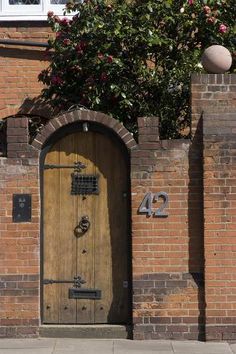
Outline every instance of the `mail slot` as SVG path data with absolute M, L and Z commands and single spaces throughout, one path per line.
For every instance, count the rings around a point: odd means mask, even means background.
M 70 288 L 69 291 L 69 298 L 72 299 L 88 299 L 97 300 L 101 299 L 101 290 L 96 289 L 74 288 Z

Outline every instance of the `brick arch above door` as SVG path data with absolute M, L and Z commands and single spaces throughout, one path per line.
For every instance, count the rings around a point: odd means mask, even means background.
M 73 111 L 64 113 L 50 120 L 42 129 L 37 135 L 32 143 L 33 147 L 39 150 L 43 148 L 49 139 L 54 133 L 60 129 L 69 125 L 76 122 L 94 122 L 102 125 L 107 128 L 111 130 L 123 141 L 129 151 L 137 147 L 137 144 L 134 139 L 132 135 L 120 122 L 109 116 L 103 113 L 89 110 L 75 110 Z

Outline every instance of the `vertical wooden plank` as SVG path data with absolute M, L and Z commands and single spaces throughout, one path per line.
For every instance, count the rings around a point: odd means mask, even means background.
M 88 216 L 91 224 L 89 230 L 83 235 L 77 239 L 77 274 L 83 278 L 87 283 L 82 286 L 85 288 L 94 288 L 94 264 L 93 260 L 94 248 L 94 231 L 96 226 L 94 222 L 94 212 L 93 208 L 94 202 L 97 196 L 91 195 L 84 196 L 80 195 L 78 197 L 78 206 L 77 223 L 81 220 L 82 216 Z M 95 174 L 94 159 L 95 154 L 94 149 L 94 132 L 80 132 L 76 134 L 77 144 L 77 161 L 81 161 L 87 167 L 80 172 L 84 175 L 91 174 Z M 81 299 L 77 301 L 77 323 L 83 324 L 84 323 L 94 323 L 94 300 Z
M 60 227 L 58 222 L 59 218 L 59 210 L 58 206 L 60 202 L 59 184 L 60 180 L 59 170 L 44 170 L 43 185 L 43 208 L 44 212 L 43 225 L 44 238 L 43 247 L 43 258 L 44 264 L 43 275 L 44 279 L 55 279 L 60 276 L 59 271 L 57 254 L 59 245 L 57 241 Z M 43 285 L 43 323 L 58 323 L 59 319 L 59 307 L 58 284 L 50 284 L 48 285 Z M 46 164 L 59 164 L 59 144 L 57 143 L 51 151 L 47 155 L 45 161 Z
M 108 316 L 112 300 L 112 256 L 111 249 L 110 226 L 109 220 L 108 189 L 108 180 L 109 176 L 107 174 L 110 168 L 110 164 L 113 158 L 112 154 L 110 141 L 105 137 L 97 133 L 96 140 L 96 160 L 97 172 L 99 175 L 99 187 L 100 191 L 99 196 L 94 203 L 96 223 L 97 227 L 96 228 L 95 247 L 96 251 L 94 254 L 95 272 L 95 288 L 101 289 L 102 296 L 101 300 L 97 300 L 95 303 L 95 323 L 108 323 L 109 321 Z
M 59 208 L 59 219 L 58 221 L 60 228 L 57 241 L 59 245 L 57 254 L 59 262 L 58 267 L 61 280 L 73 280 L 74 276 L 76 276 L 76 263 L 77 259 L 76 248 L 76 238 L 73 232 L 77 221 L 77 197 L 72 195 L 71 194 L 71 175 L 74 171 L 73 169 L 63 168 L 59 168 L 60 178 L 60 187 L 59 191 L 60 197 L 60 201 L 59 205 L 54 207 Z M 68 298 L 68 289 L 74 285 L 72 284 L 65 283 L 59 285 L 59 323 L 76 323 L 76 300 Z M 77 158 L 75 143 L 75 137 L 73 133 L 60 140 L 60 165 L 73 165 Z
M 95 204 L 95 214 L 97 219 L 96 223 L 97 225 L 95 241 L 95 287 L 102 290 L 102 299 L 95 302 L 95 323 L 126 323 L 128 320 L 128 274 L 127 253 L 128 249 L 127 241 L 128 233 L 127 224 L 128 210 L 127 189 L 128 185 L 127 174 L 127 167 L 123 156 L 120 150 L 111 139 L 103 135 L 97 134 L 96 141 L 96 158 L 97 170 L 100 175 L 100 195 Z

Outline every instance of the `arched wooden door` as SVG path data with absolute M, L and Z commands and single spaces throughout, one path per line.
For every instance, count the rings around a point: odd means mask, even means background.
M 67 324 L 124 323 L 129 323 L 129 251 L 128 233 L 129 203 L 129 183 L 127 163 L 119 145 L 108 136 L 94 131 L 72 133 L 62 138 L 51 147 L 46 156 L 43 168 L 43 302 L 43 323 Z

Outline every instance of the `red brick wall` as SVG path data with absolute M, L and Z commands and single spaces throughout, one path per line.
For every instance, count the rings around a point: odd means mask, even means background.
M 39 219 L 39 191 L 38 158 L 32 158 L 38 155 L 38 153 L 31 154 L 31 159 L 27 155 L 32 148 L 27 144 L 28 128 L 27 119 L 21 118 L 22 119 L 8 118 L 8 139 L 9 145 L 8 158 L 0 158 L 0 265 L 0 337 L 36 336 L 38 332 L 39 318 Z M 13 206 L 12 204 L 13 194 L 28 193 L 32 195 L 32 221 L 29 223 L 12 223 L 12 212 Z
M 32 111 L 35 104 L 35 98 L 39 96 L 42 86 L 38 81 L 38 73 L 48 65 L 47 57 L 46 59 L 43 48 L 4 45 L 0 44 L 0 82 L 2 89 L 0 95 L 0 119 L 19 112 L 26 113 Z M 0 25 L 0 38 L 5 39 L 41 42 L 46 43 L 51 32 L 46 22 L 2 22 Z
M 194 75 L 193 80 L 193 109 L 196 115 L 203 111 L 203 135 L 204 157 L 204 213 L 205 221 L 204 225 L 205 273 L 206 323 L 206 340 L 236 340 L 236 259 L 235 255 L 236 245 L 235 239 L 236 231 L 236 169 L 235 165 L 236 157 L 236 75 Z
M 24 119 L 18 121 L 11 119 L 8 122 L 8 158 L 0 158 L 0 264 L 0 337 L 31 336 L 37 335 L 39 322 L 39 204 L 38 158 L 28 160 L 27 151 L 31 149 L 28 145 L 28 122 Z M 41 86 L 36 78 L 40 70 L 44 68 L 46 63 L 42 49 L 36 49 L 32 47 L 24 47 L 0 45 L 0 80 L 1 84 L 0 105 L 0 119 L 32 107 L 31 98 L 35 98 L 40 94 Z M 28 23 L 20 22 L 4 23 L 0 24 L 0 39 L 15 39 L 32 41 L 46 42 L 49 32 L 48 26 L 35 23 L 34 28 Z M 12 196 L 16 193 L 27 193 L 32 194 L 32 223 L 12 223 Z
M 162 338 L 175 339 L 181 338 L 196 339 L 204 337 L 203 258 L 202 182 L 201 159 L 202 154 L 196 143 L 185 140 L 178 140 L 158 141 L 158 118 L 140 118 L 139 123 L 139 149 L 132 152 L 131 166 L 132 212 L 133 234 L 133 286 L 134 294 L 133 301 L 134 313 L 134 339 L 158 339 Z M 156 193 L 161 191 L 165 192 L 169 195 L 168 217 L 160 218 L 139 213 L 138 208 L 145 194 L 149 192 Z M 157 202 L 152 204 L 154 211 L 162 202 Z

